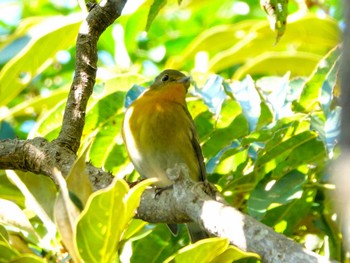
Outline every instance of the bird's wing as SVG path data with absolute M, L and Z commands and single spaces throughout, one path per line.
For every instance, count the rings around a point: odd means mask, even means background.
M 200 175 L 199 179 L 202 181 L 205 181 L 206 179 L 206 169 L 202 152 L 199 142 L 199 140 L 196 129 L 195 128 L 194 122 L 186 106 L 183 106 L 184 111 L 185 111 L 187 116 L 190 121 L 191 125 L 190 126 L 191 138 L 191 143 L 197 158 L 200 170 Z

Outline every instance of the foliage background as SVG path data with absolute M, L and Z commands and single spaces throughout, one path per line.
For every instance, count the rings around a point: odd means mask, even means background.
M 338 77 L 340 50 L 339 44 L 343 23 L 340 4 L 337 0 L 290 1 L 288 22 L 285 34 L 276 45 L 276 33 L 271 30 L 265 14 L 256 0 L 236 1 L 228 0 L 208 1 L 187 0 L 179 5 L 177 1 L 154 1 L 164 4 L 146 33 L 145 28 L 153 1 L 131 1 L 123 12 L 123 16 L 104 32 L 99 42 L 99 65 L 94 92 L 89 102 L 81 149 L 90 144 L 90 150 L 82 156 L 97 166 L 112 172 L 117 177 L 134 181 L 138 177 L 128 159 L 120 134 L 120 126 L 125 108 L 162 69 L 169 68 L 179 69 L 191 74 L 194 82 L 188 98 L 188 106 L 196 124 L 207 165 L 208 179 L 218 187 L 230 204 L 319 253 L 341 261 L 343 254 L 335 215 L 330 200 L 325 167 L 338 153 L 336 149 L 340 115 Z M 65 103 L 74 72 L 75 40 L 83 15 L 77 3 L 70 1 L 24 1 L 7 0 L 0 3 L 0 139 L 19 137 L 23 139 L 39 136 L 52 140 L 58 135 Z M 0 212 L 0 249 L 3 260 L 25 259 L 31 262 L 69 260 L 54 222 L 53 209 L 57 190 L 49 179 L 24 173 L 0 171 L 0 196 L 3 208 Z M 128 224 L 114 220 L 116 228 L 107 231 L 106 236 L 118 240 L 106 254 L 106 262 L 120 259 L 124 262 L 162 262 L 190 242 L 183 226 L 178 237 L 171 236 L 164 225 L 149 225 L 134 219 Z M 223 240 L 214 240 L 200 245 L 210 247 L 212 260 L 226 252 L 231 255 L 228 261 L 235 259 L 255 261 L 251 255 L 233 251 Z M 77 244 L 82 257 L 89 262 L 95 262 L 88 255 L 96 244 L 82 248 L 78 240 L 99 241 L 102 248 L 106 239 L 77 231 Z M 199 246 L 190 246 L 192 255 L 208 262 Z M 121 211 L 107 201 L 106 205 L 112 214 Z M 105 208 L 92 206 L 93 200 L 86 209 L 103 212 Z M 125 202 L 125 214 L 132 212 L 132 205 Z M 119 187 L 127 192 L 123 183 L 116 183 L 114 187 Z M 8 208 L 19 216 L 9 217 Z M 114 189 L 100 195 L 113 195 Z M 176 254 L 182 260 L 181 255 L 189 251 L 181 251 Z M 100 224 L 107 223 L 100 217 Z

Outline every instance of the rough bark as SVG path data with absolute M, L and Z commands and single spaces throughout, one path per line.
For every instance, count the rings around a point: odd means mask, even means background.
M 170 223 L 189 222 L 193 221 L 198 223 L 209 233 L 213 236 L 228 238 L 231 244 L 239 248 L 244 251 L 254 252 L 260 255 L 263 262 L 282 262 L 286 263 L 323 262 L 332 262 L 326 258 L 305 249 L 297 243 L 280 234 L 276 233 L 273 229 L 242 213 L 234 208 L 214 200 L 202 190 L 201 184 L 197 184 L 190 180 L 187 171 L 180 166 L 176 166 L 173 171 L 175 175 L 173 188 L 163 192 L 155 198 L 154 190 L 145 191 L 142 197 L 140 206 L 137 211 L 137 217 L 147 221 L 155 223 L 164 222 Z
M 101 3 L 92 6 L 88 16 L 81 26 L 77 39 L 76 46 L 76 67 L 74 79 L 68 97 L 63 119 L 62 128 L 58 137 L 54 142 L 65 147 L 76 153 L 79 148 L 82 134 L 85 122 L 85 113 L 88 100 L 92 92 L 95 81 L 97 66 L 97 43 L 100 36 L 105 30 L 110 25 L 120 16 L 126 0 L 111 0 L 107 1 L 101 1 Z

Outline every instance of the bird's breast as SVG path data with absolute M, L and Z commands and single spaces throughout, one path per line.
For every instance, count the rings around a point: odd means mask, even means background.
M 160 101 L 137 101 L 128 109 L 125 115 L 124 126 L 124 137 L 130 157 L 137 171 L 144 177 L 157 177 L 160 181 L 157 186 L 166 186 L 171 184 L 166 175 L 167 168 L 173 168 L 176 163 L 186 163 L 185 156 L 190 153 L 186 149 L 191 149 L 190 140 L 190 132 L 188 129 L 188 117 L 180 104 L 174 102 Z

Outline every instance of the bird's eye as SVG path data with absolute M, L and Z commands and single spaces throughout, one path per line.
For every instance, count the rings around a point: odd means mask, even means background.
M 168 76 L 167 74 L 163 76 L 161 80 L 164 82 L 168 80 L 169 78 L 169 74 Z

